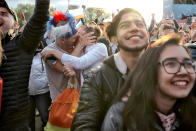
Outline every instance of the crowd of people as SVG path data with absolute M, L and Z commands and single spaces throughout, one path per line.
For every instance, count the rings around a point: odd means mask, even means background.
M 42 126 L 39 130 L 52 131 L 70 130 L 75 131 L 164 131 L 196 131 L 196 88 L 195 82 L 196 76 L 195 72 L 196 50 L 196 21 L 193 21 L 189 24 L 185 23 L 182 27 L 174 17 L 170 18 L 163 18 L 158 24 L 155 20 L 154 14 L 152 14 L 151 26 L 148 27 L 142 14 L 133 8 L 125 8 L 119 11 L 113 18 L 111 22 L 103 23 L 97 23 L 104 18 L 97 18 L 93 21 L 84 24 L 80 29 L 76 28 L 76 21 L 73 15 L 68 12 L 55 11 L 53 16 L 49 16 L 50 0 L 35 0 L 35 8 L 32 16 L 19 31 L 18 20 L 16 13 L 10 9 L 5 0 L 0 0 L 0 35 L 2 49 L 0 46 L 0 77 L 3 82 L 2 90 L 0 90 L 0 131 L 35 131 L 35 108 L 37 108 L 42 121 Z M 50 113 L 50 106 L 64 93 L 67 88 L 72 88 L 77 89 L 80 95 L 76 111 L 72 109 L 70 114 L 66 114 L 70 119 L 72 126 L 66 129 L 53 124 L 48 120 L 53 118 Z M 58 103 L 63 105 L 67 104 L 66 98 L 64 98 L 64 103 Z M 62 119 L 64 114 L 60 114 Z

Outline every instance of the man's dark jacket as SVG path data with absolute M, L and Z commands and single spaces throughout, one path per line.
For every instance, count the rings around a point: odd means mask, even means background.
M 20 123 L 25 120 L 27 120 L 28 114 L 29 114 L 28 109 L 29 105 L 28 86 L 29 77 L 33 56 L 34 52 L 43 36 L 46 28 L 46 23 L 49 18 L 49 11 L 48 13 L 49 5 L 49 0 L 36 0 L 36 3 L 34 13 L 27 24 L 22 34 L 18 35 L 18 36 L 11 40 L 8 35 L 2 40 L 2 44 L 4 51 L 4 56 L 2 65 L 0 68 L 0 77 L 2 77 L 3 81 L 2 107 L 2 111 L 0 115 L 0 128 L 5 127 L 11 126 L 14 124 Z
M 124 82 L 124 78 L 123 74 L 120 73 L 115 64 L 113 55 L 106 60 L 104 62 L 100 68 L 92 73 L 89 73 L 89 78 L 86 79 L 82 88 L 81 93 L 78 110 L 73 122 L 71 130 L 76 131 L 95 131 L 95 130 L 99 131 L 101 127 L 101 125 L 107 112 L 107 111 L 111 105 L 113 100 Z

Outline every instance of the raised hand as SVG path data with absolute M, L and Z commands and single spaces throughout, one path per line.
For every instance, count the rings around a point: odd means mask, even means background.
M 85 47 L 85 46 L 92 45 L 96 43 L 96 36 L 94 36 L 94 32 L 85 33 L 87 32 L 84 30 L 80 30 L 82 31 L 78 32 L 79 38 L 78 44 L 80 44 Z

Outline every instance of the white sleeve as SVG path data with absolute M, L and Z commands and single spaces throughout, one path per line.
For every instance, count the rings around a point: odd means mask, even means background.
M 63 65 L 68 64 L 72 65 L 75 69 L 82 70 L 88 68 L 92 65 L 96 63 L 97 61 L 101 61 L 102 60 L 108 56 L 107 49 L 107 47 L 102 43 L 97 43 L 97 45 L 95 46 L 85 54 L 83 56 L 79 57 L 77 57 L 67 54 L 64 53 L 61 58 L 61 61 Z

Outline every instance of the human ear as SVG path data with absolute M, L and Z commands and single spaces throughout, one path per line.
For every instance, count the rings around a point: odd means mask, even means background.
M 13 29 L 14 27 L 14 31 L 15 30 L 19 28 L 20 26 L 18 22 L 15 22 L 14 25 Z

